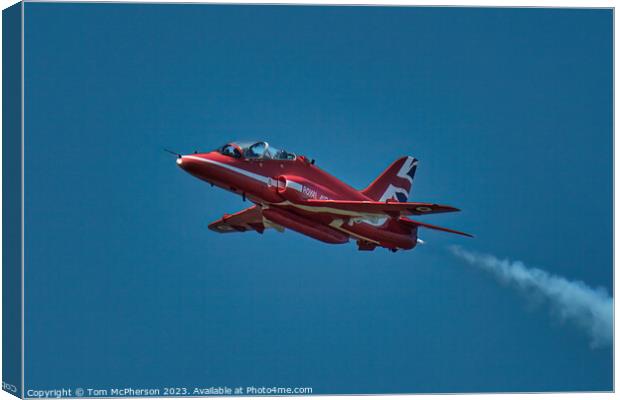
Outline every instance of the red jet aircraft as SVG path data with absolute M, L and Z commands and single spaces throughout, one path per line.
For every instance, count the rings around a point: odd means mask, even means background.
M 469 234 L 412 220 L 406 216 L 460 211 L 453 207 L 431 203 L 407 202 L 417 166 L 417 160 L 412 157 L 402 157 L 395 161 L 373 182 L 365 189 L 358 191 L 314 165 L 314 160 L 272 147 L 266 141 L 253 142 L 231 142 L 211 152 L 186 155 L 177 154 L 177 163 L 183 170 L 204 181 L 247 198 L 256 205 L 231 215 L 226 214 L 221 219 L 210 224 L 209 228 L 217 233 L 240 232 L 252 230 L 262 234 L 266 228 L 273 228 L 281 232 L 286 228 L 330 244 L 346 244 L 350 238 L 356 239 L 359 250 L 373 250 L 378 246 L 394 251 L 413 249 L 419 241 L 417 233 L 419 227 L 449 232 L 471 237 Z

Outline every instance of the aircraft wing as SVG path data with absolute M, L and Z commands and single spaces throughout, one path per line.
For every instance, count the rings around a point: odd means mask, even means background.
M 368 201 L 330 200 L 321 200 L 311 199 L 295 205 L 308 211 L 323 212 L 345 215 L 356 216 L 361 216 L 371 214 L 387 214 L 392 216 L 407 215 L 420 215 L 440 213 L 460 211 L 459 209 L 449 206 L 430 203 L 408 202 L 398 202 L 394 201 L 390 202 Z
M 463 232 L 447 228 L 429 224 L 416 221 L 410 219 L 402 216 L 399 220 L 403 224 L 415 227 L 419 226 L 430 229 L 442 231 L 456 234 L 473 238 L 474 236 L 468 233 Z
M 255 205 L 234 214 L 226 214 L 220 219 L 210 224 L 209 229 L 219 233 L 242 232 L 252 230 L 262 234 L 265 228 L 261 209 Z

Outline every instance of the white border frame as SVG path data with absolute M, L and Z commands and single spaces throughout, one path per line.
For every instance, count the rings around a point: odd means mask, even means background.
M 537 1 L 532 0 L 501 3 L 491 0 L 479 0 L 474 3 L 464 0 L 441 1 L 429 0 L 423 2 L 400 0 L 376 0 L 372 1 L 364 0 L 319 0 L 307 1 L 291 0 L 287 1 L 275 0 L 269 1 L 257 0 L 198 1 L 152 0 L 148 1 L 134 0 L 125 1 L 69 0 L 57 2 L 108 3 L 167 3 L 190 4 L 274 4 L 307 5 L 392 6 L 495 7 L 522 7 L 593 8 L 615 8 L 616 2 L 612 0 L 608 1 L 546 0 Z M 373 396 L 380 399 L 401 400 L 414 398 L 419 399 L 434 399 L 447 396 L 458 396 L 465 399 L 474 399 L 481 396 L 502 399 L 519 399 L 523 397 L 553 399 L 607 399 L 614 398 L 614 393 L 578 392 L 562 392 L 558 393 L 472 394 L 393 395 L 379 395 Z M 24 239 L 25 235 L 24 216 L 24 195 L 25 191 L 24 180 L 24 145 L 25 141 L 24 130 L 24 103 L 24 6 L 22 2 L 22 80 L 21 84 L 22 96 L 21 113 L 22 135 L 21 146 L 22 156 L 21 160 L 22 206 L 21 224 L 22 230 L 22 247 L 21 251 L 22 261 L 22 356 L 22 394 L 25 390 L 24 369 L 24 325 L 25 315 L 24 311 L 25 289 L 24 285 L 25 259 Z M 615 46 L 618 41 L 618 34 L 615 28 L 615 14 L 614 17 L 614 55 L 613 59 L 614 67 L 614 95 L 613 99 L 614 109 L 614 210 L 613 214 L 614 222 L 614 286 L 613 295 L 615 299 L 615 289 L 620 283 L 618 277 L 615 273 L 615 267 L 618 255 L 615 250 L 620 240 L 615 234 L 616 218 L 615 208 L 617 199 L 616 192 L 616 180 L 618 176 L 618 166 L 615 162 L 615 155 L 618 149 L 615 134 L 617 121 L 615 116 L 618 111 L 615 96 L 617 83 L 615 78 L 617 68 Z M 618 370 L 616 366 L 616 350 L 615 345 L 619 333 L 614 329 L 614 389 L 618 376 Z M 16 3 L 14 0 L 0 0 L 1 8 L 4 9 Z M 16 398 L 5 391 L 1 391 L 0 400 L 8 400 Z M 237 399 L 255 399 L 268 397 L 264 396 L 257 397 L 249 396 L 238 397 L 221 396 Z M 338 398 L 352 400 L 361 396 L 342 395 Z M 326 400 L 335 396 L 313 396 L 313 399 Z M 28 0 L 28 2 L 54 2 L 46 0 Z M 0 51 L 0 74 L 2 69 L 2 55 Z M 159 397 L 162 399 L 181 398 L 188 398 L 184 397 Z M 0 17 L 0 44 L 2 32 L 1 28 L 2 22 Z M 0 184 L 0 208 L 2 203 L 1 188 Z M 0 339 L 1 335 L 2 322 L 0 318 Z M 0 183 L 2 167 L 0 162 Z M 0 159 L 2 145 L 0 140 Z M 0 276 L 0 295 L 2 289 Z M 0 229 L 0 241 L 3 234 Z M 289 396 L 282 396 L 278 398 L 289 398 Z M 614 327 L 615 325 L 615 308 L 614 310 Z M 3 218 L 0 214 L 0 225 Z M 0 245 L 0 256 L 2 251 Z

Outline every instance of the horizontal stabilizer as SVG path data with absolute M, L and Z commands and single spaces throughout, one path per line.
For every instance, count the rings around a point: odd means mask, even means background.
M 419 226 L 430 229 L 442 231 L 461 235 L 474 238 L 474 236 L 470 234 L 463 232 L 433 225 L 416 221 L 410 219 L 405 217 L 402 217 L 398 220 L 402 223 L 406 225 L 414 226 L 418 227 Z
M 449 206 L 430 203 L 386 201 L 388 202 L 374 201 L 359 201 L 337 200 L 319 200 L 313 199 L 295 204 L 298 207 L 308 211 L 333 213 L 342 215 L 357 216 L 371 214 L 387 214 L 392 216 L 407 215 L 420 215 L 460 211 L 459 209 Z

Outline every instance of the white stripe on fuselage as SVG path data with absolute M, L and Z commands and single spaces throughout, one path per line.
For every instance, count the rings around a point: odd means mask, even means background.
M 367 219 L 379 219 L 385 217 L 385 214 L 379 213 L 361 213 L 356 211 L 352 211 L 346 210 L 323 206 L 312 206 L 299 204 L 288 201 L 284 201 L 279 203 L 274 203 L 272 204 L 283 206 L 292 206 L 306 211 L 313 212 L 319 212 L 328 213 L 347 216 L 354 217 L 361 217 Z
M 283 206 L 292 206 L 306 211 L 315 212 L 322 212 L 353 217 L 363 218 L 363 220 L 354 221 L 357 223 L 366 223 L 370 225 L 377 226 L 383 225 L 388 218 L 385 214 L 363 213 L 345 210 L 322 206 L 315 206 L 301 205 L 288 201 L 284 201 L 279 203 L 272 203 Z M 273 179 L 240 168 L 216 161 L 195 156 L 188 155 L 181 157 L 194 160 L 218 166 L 248 177 L 266 184 Z M 301 184 L 291 181 L 287 181 L 287 186 L 301 193 L 303 193 Z M 365 238 L 363 239 L 370 240 Z
M 342 227 L 344 222 L 340 219 L 336 219 L 338 220 L 333 220 L 329 225 L 334 228 L 344 232 L 356 238 L 380 245 L 380 242 L 377 241 L 361 235 L 355 233 Z
M 186 158 L 203 162 L 210 164 L 216 165 L 229 170 L 243 175 L 266 184 L 269 182 L 270 178 L 239 168 L 223 163 L 212 160 L 194 156 L 182 156 L 182 159 Z

